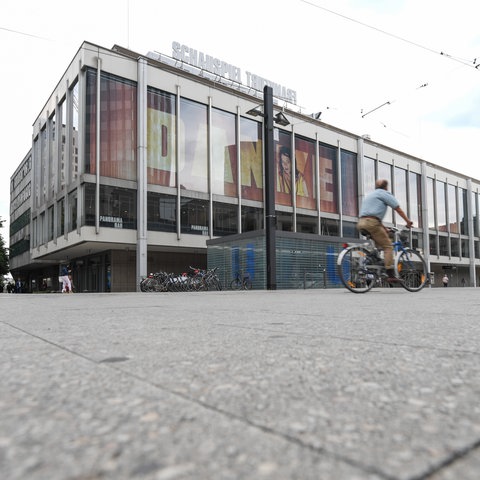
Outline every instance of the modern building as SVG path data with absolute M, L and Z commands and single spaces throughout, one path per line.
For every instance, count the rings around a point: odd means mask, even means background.
M 345 237 L 358 238 L 355 228 L 361 198 L 372 189 L 376 178 L 389 178 L 392 190 L 414 223 L 412 243 L 425 256 L 435 285 L 446 270 L 452 278 L 451 285 L 477 286 L 480 269 L 479 181 L 327 124 L 297 107 L 295 91 L 174 41 L 171 56 L 152 52 L 142 55 L 118 46 L 108 49 L 84 41 L 33 124 L 32 147 L 11 178 L 10 267 L 15 278 L 23 281 L 28 290 L 57 290 L 60 265 L 68 263 L 72 269 L 76 291 L 117 292 L 138 290 L 139 280 L 151 271 L 184 272 L 190 266 L 207 266 L 207 240 L 264 229 L 265 188 L 263 122 L 263 89 L 266 84 L 272 86 L 275 102 L 274 152 L 276 169 L 275 188 L 275 213 L 277 230 L 313 235 L 337 244 Z M 403 221 L 392 212 L 385 222 L 394 225 Z

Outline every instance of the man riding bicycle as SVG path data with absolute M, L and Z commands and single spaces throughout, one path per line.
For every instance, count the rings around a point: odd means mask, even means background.
M 373 240 L 378 248 L 384 250 L 384 257 L 386 272 L 388 276 L 387 281 L 391 283 L 400 282 L 402 281 L 395 275 L 394 266 L 392 241 L 390 237 L 387 228 L 381 223 L 389 206 L 404 219 L 408 228 L 412 227 L 413 223 L 401 208 L 397 199 L 391 193 L 387 191 L 388 183 L 387 179 L 378 179 L 375 184 L 375 190 L 366 196 L 362 204 L 360 211 L 360 217 L 357 226 L 358 232 L 367 231 Z

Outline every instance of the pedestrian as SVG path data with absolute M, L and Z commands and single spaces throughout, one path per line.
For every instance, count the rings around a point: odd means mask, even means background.
M 61 274 L 60 279 L 62 283 L 62 293 L 70 293 L 71 291 L 71 282 L 69 276 L 69 270 L 67 265 L 63 265 L 61 270 Z
M 384 250 L 384 259 L 387 276 L 387 282 L 391 283 L 402 282 L 395 274 L 394 267 L 393 250 L 392 241 L 389 235 L 388 229 L 383 225 L 382 221 L 387 211 L 387 207 L 391 207 L 407 223 L 407 228 L 411 228 L 413 223 L 401 208 L 397 199 L 388 190 L 388 181 L 385 179 L 378 179 L 375 184 L 375 190 L 366 196 L 361 207 L 357 229 L 360 232 L 364 231 L 368 232 L 378 248 Z
M 449 279 L 448 275 L 445 273 L 442 279 L 443 285 L 444 287 L 448 287 Z

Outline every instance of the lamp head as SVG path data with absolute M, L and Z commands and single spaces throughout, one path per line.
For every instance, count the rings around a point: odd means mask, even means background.
M 288 119 L 286 117 L 282 112 L 277 112 L 279 113 L 275 114 L 274 119 L 275 123 L 276 123 L 283 126 L 288 126 L 290 123 Z
M 257 116 L 261 116 L 263 117 L 264 115 L 259 106 L 256 107 L 247 111 L 246 114 L 251 115 L 256 117 Z

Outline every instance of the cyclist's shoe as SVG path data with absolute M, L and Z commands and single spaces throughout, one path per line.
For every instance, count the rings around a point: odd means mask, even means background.
M 386 281 L 389 283 L 402 283 L 402 280 L 395 275 L 395 273 L 394 269 L 387 269 L 386 274 L 387 272 L 387 276 Z

